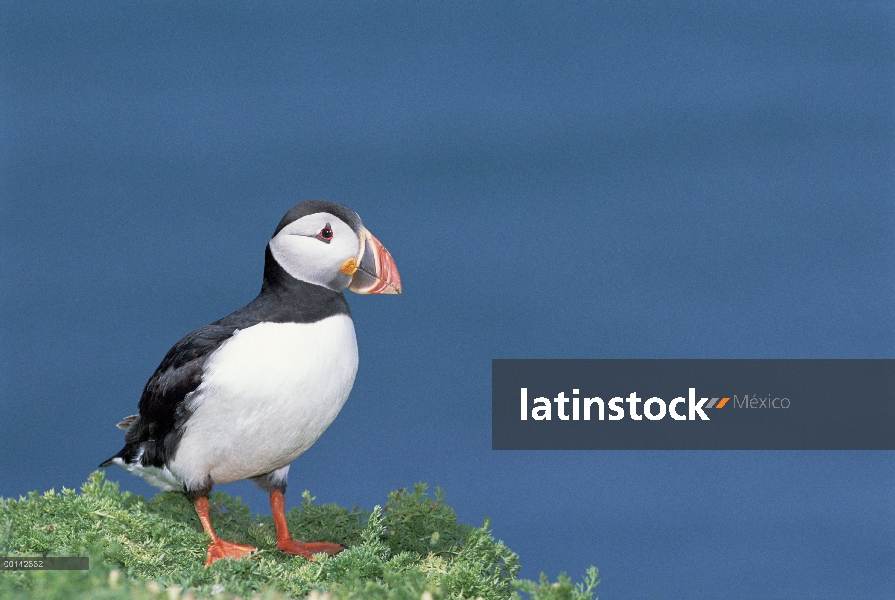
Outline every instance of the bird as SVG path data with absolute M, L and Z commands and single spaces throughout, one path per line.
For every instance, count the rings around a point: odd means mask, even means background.
M 125 431 L 125 446 L 99 466 L 118 465 L 164 491 L 183 491 L 192 502 L 204 530 L 210 538 L 205 567 L 223 558 L 245 558 L 257 549 L 252 546 L 223 540 L 217 536 L 210 521 L 208 496 L 214 485 L 248 479 L 269 494 L 279 550 L 313 560 L 314 553 L 336 554 L 346 547 L 329 542 L 299 542 L 291 538 L 285 516 L 285 494 L 290 464 L 321 436 L 339 413 L 353 386 L 358 366 L 358 349 L 352 317 L 344 293 L 346 289 L 359 294 L 401 294 L 401 279 L 391 254 L 363 225 L 359 216 L 346 206 L 329 201 L 311 200 L 294 205 L 281 219 L 266 247 L 262 287 L 257 297 L 242 308 L 183 337 L 169 350 L 146 384 L 138 404 L 138 414 L 126 417 L 117 426 Z

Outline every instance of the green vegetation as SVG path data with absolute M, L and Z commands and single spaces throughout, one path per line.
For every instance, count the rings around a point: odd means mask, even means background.
M 260 549 L 249 560 L 219 561 L 207 569 L 203 567 L 208 540 L 188 499 L 181 493 L 162 493 L 150 500 L 125 492 L 98 471 L 91 474 L 79 495 L 74 490 L 50 491 L 42 495 L 34 492 L 18 500 L 0 500 L 0 556 L 91 556 L 90 571 L 0 571 L 0 598 L 79 599 L 183 599 L 200 597 L 273 599 L 308 596 L 312 600 L 393 600 L 439 600 L 459 597 L 504 600 L 527 594 L 533 600 L 590 600 L 598 581 L 595 567 L 588 570 L 584 583 L 575 585 L 564 574 L 552 585 L 542 574 L 540 583 L 515 579 L 519 569 L 517 556 L 488 532 L 488 521 L 480 528 L 458 523 L 440 488 L 430 497 L 423 484 L 389 494 L 384 510 L 377 507 L 370 511 L 315 504 L 307 491 L 300 506 L 292 508 L 286 516 L 295 539 L 337 542 L 349 547 L 334 557 L 319 555 L 314 563 L 277 552 L 272 518 L 253 515 L 242 501 L 216 491 L 210 498 L 215 531 L 224 539 L 251 544 Z

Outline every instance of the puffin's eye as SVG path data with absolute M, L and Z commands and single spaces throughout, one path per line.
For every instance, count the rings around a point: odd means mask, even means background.
M 330 223 L 326 223 L 325 227 L 320 230 L 316 236 L 319 239 L 327 243 L 329 243 L 333 238 L 333 231 L 331 227 Z

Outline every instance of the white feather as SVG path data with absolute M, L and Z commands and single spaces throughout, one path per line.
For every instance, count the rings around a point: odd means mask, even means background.
M 173 460 L 169 464 L 171 474 L 188 485 L 199 486 L 207 482 L 224 483 L 264 474 L 284 467 L 310 447 L 334 420 L 350 393 L 359 364 L 353 321 L 346 315 L 336 315 L 315 323 L 263 323 L 238 331 L 208 358 L 201 384 L 188 400 L 193 411 Z
M 129 472 L 142 478 L 148 483 L 165 491 L 183 491 L 182 482 L 177 479 L 166 466 L 160 468 L 151 466 L 142 466 L 139 461 L 142 454 L 142 448 L 136 458 L 130 463 L 126 463 L 122 458 L 118 457 L 114 458 L 112 462 L 124 468 Z

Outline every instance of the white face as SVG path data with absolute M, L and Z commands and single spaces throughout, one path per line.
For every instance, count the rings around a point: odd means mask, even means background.
M 300 218 L 283 228 L 269 243 L 273 257 L 291 277 L 339 292 L 347 288 L 351 282 L 351 276 L 343 274 L 340 269 L 344 262 L 350 258 L 357 258 L 360 251 L 360 239 L 349 226 L 337 217 L 329 213 L 321 212 Z M 328 223 L 330 232 L 326 229 Z

